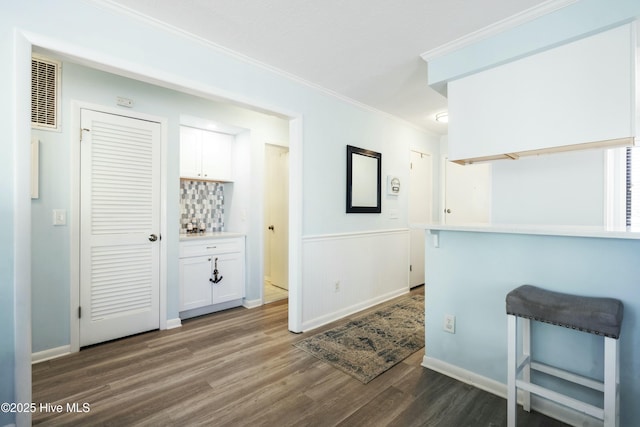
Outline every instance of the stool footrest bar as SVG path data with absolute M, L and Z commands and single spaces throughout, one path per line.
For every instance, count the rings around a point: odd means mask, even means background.
M 589 378 L 558 368 L 537 362 L 531 362 L 531 369 L 574 383 L 596 390 L 600 392 L 604 392 L 604 383 L 593 379 Z
M 521 380 L 516 381 L 517 388 L 551 400 L 555 402 L 573 409 L 582 412 L 600 420 L 604 420 L 604 409 L 586 403 L 557 392 L 545 388 L 535 384 L 525 382 Z

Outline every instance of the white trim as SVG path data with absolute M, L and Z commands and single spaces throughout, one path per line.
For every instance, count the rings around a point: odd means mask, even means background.
M 507 385 L 500 382 L 437 359 L 429 357 L 425 354 L 421 366 L 433 370 L 462 382 L 483 390 L 505 399 L 507 395 Z M 531 396 L 531 408 L 538 412 L 571 425 L 579 425 L 585 427 L 602 427 L 602 422 L 586 415 L 582 414 L 560 405 L 535 396 Z M 522 402 L 522 394 L 519 394 L 518 402 Z
M 31 73 L 31 45 L 25 36 L 17 30 L 14 33 L 13 66 L 13 102 L 12 117 L 8 119 L 12 123 L 13 169 L 11 174 L 13 178 L 13 235 L 9 237 L 13 240 L 13 283 L 6 284 L 13 289 L 13 314 L 14 330 L 13 341 L 14 347 L 13 362 L 8 363 L 13 369 L 13 386 L 15 402 L 32 402 L 31 359 L 32 346 L 31 321 L 31 209 L 30 186 L 30 144 L 23 143 L 31 139 L 30 109 Z M 31 425 L 31 412 L 25 411 L 15 414 L 16 425 Z
M 423 60 L 427 62 L 443 56 L 483 40 L 531 21 L 577 2 L 577 0 L 550 0 L 535 6 L 461 37 L 425 52 L 420 55 Z
M 170 319 L 167 319 L 166 322 L 166 328 L 164 328 L 168 330 L 171 329 L 178 328 L 182 326 L 180 318 L 174 318 Z
M 502 383 L 451 364 L 438 359 L 432 358 L 425 355 L 423 358 L 422 366 L 448 376 L 457 380 L 465 383 L 503 398 L 506 398 L 507 394 L 506 385 Z
M 289 217 L 288 268 L 288 286 L 289 290 L 288 307 L 288 329 L 292 332 L 302 332 L 302 300 L 303 292 L 302 275 L 303 219 L 303 117 L 299 115 L 289 121 L 289 198 L 288 213 Z
M 77 314 L 79 304 L 80 282 L 80 160 L 80 146 L 79 141 L 71 141 L 70 181 L 71 185 L 70 192 L 71 207 L 70 218 L 70 276 L 70 346 L 71 352 L 78 352 L 80 348 L 80 320 Z M 160 166 L 161 170 L 160 223 L 160 236 L 167 236 L 167 203 L 164 199 L 167 191 L 167 156 L 168 122 L 166 118 L 130 110 L 125 111 L 110 107 L 72 99 L 70 103 L 71 115 L 71 129 L 69 133 L 73 137 L 73 129 L 80 129 L 80 118 L 81 110 L 85 109 L 159 123 L 161 128 L 161 150 Z M 160 247 L 159 298 L 159 330 L 167 329 L 167 268 L 168 264 L 167 249 L 167 239 L 162 237 L 159 241 Z
M 317 241 L 322 241 L 338 239 L 350 239 L 356 237 L 364 237 L 372 235 L 393 234 L 400 234 L 408 232 L 410 228 L 399 228 L 397 229 L 369 230 L 360 231 L 317 235 L 311 235 L 303 236 L 302 240 L 306 242 Z
M 384 295 L 355 304 L 338 311 L 333 312 L 323 316 L 304 322 L 302 326 L 302 332 L 306 332 L 313 329 L 323 326 L 339 319 L 361 311 L 400 296 L 408 294 L 409 290 L 408 287 L 391 292 Z
M 259 307 L 263 305 L 263 299 L 258 299 L 248 300 L 244 299 L 242 306 L 248 309 L 251 309 Z
M 32 353 L 32 359 L 31 357 L 32 364 L 34 364 L 53 359 L 66 355 L 71 353 L 71 345 L 66 345 L 38 352 Z

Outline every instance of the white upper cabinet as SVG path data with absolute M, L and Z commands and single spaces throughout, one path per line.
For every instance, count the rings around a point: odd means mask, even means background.
M 228 182 L 232 181 L 232 151 L 235 138 L 231 135 L 194 128 L 181 125 L 180 132 L 180 177 L 198 180 L 220 181 Z
M 635 34 L 632 24 L 628 24 L 450 82 L 448 86 L 449 122 L 449 160 L 459 160 L 497 156 L 513 153 L 532 152 L 575 145 L 615 140 L 627 143 L 635 136 Z

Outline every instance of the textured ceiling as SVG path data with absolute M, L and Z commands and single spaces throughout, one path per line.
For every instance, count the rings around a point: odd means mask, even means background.
M 446 109 L 446 98 L 427 86 L 427 64 L 420 58 L 420 54 L 462 37 L 548 1 L 532 0 L 253 0 L 107 0 L 113 4 L 120 5 L 208 40 L 216 44 L 354 100 L 440 134 L 446 133 L 446 126 L 433 121 L 435 114 Z

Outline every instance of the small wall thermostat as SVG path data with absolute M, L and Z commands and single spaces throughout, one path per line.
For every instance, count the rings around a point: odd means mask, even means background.
M 400 191 L 400 179 L 396 176 L 392 175 L 388 175 L 387 178 L 387 194 L 390 195 L 398 195 Z

